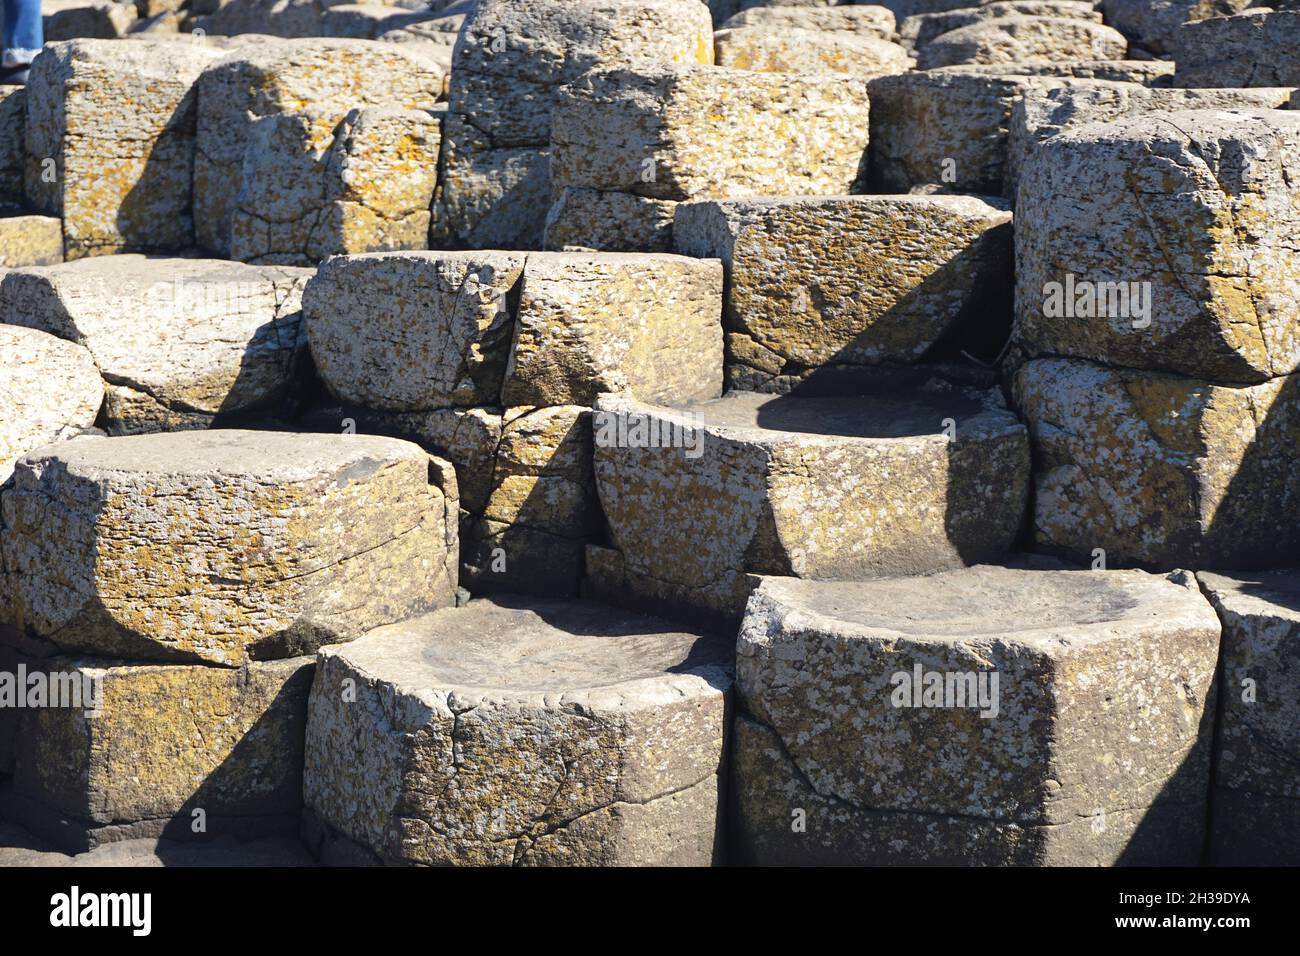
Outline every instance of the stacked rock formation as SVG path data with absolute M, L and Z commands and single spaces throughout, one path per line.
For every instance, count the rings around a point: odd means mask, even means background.
M 748 0 L 481 0 L 394 5 L 299 0 L 57 0 L 28 84 L 0 91 L 0 862 L 601 866 L 759 864 L 1154 865 L 1299 863 L 1300 447 L 1300 99 L 1295 11 L 1245 10 L 1241 0 L 909 0 L 882 6 Z

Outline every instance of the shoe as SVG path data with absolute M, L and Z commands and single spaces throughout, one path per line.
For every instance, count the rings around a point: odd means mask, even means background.
M 29 77 L 30 65 L 25 64 L 9 67 L 0 67 L 0 85 L 26 85 Z

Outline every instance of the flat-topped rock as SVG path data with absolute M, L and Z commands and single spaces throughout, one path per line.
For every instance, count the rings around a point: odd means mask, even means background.
M 14 482 L 0 497 L 6 531 L 1 548 L 12 622 L 63 647 L 140 660 L 202 660 L 236 667 L 248 660 L 287 656 L 455 601 L 457 496 L 450 467 L 410 443 L 383 437 L 216 430 L 77 440 L 30 453 L 16 464 Z
M 907 17 L 899 26 L 899 35 L 904 43 L 912 43 L 918 50 L 947 32 L 991 20 L 1011 16 L 1032 16 L 1079 19 L 1102 23 L 1102 14 L 1093 4 L 1084 0 L 1005 0 L 939 12 L 919 14 Z
M 1173 85 L 1184 87 L 1300 86 L 1300 9 L 1254 12 L 1228 17 L 1216 17 L 1189 22 L 1179 27 L 1172 43 L 1177 64 Z
M 304 790 L 307 806 L 327 828 L 386 863 L 530 865 L 707 865 L 715 859 L 726 699 L 732 676 L 728 641 L 681 630 L 665 621 L 592 603 L 502 598 L 484 599 L 373 632 L 348 646 L 323 650 L 311 699 Z
M 1300 572 L 1289 570 L 1250 575 L 1197 572 L 1200 583 L 1224 623 L 1220 705 L 1209 854 L 1211 863 L 1222 865 L 1296 865 L 1300 860 L 1300 755 L 1295 732 L 1300 711 Z
M 501 393 L 502 403 L 509 406 L 591 405 L 602 392 L 627 392 L 647 401 L 692 401 L 718 397 L 722 388 L 722 353 L 723 269 L 716 259 L 657 254 L 551 252 L 530 254 L 525 260 L 513 341 Z
M 42 0 L 41 6 L 43 39 L 47 42 L 65 41 L 80 38 L 112 39 L 124 36 L 138 19 L 136 5 L 115 0 Z
M 917 67 L 922 70 L 971 63 L 987 64 L 1032 62 L 1036 60 L 1061 61 L 1122 59 L 1127 55 L 1127 42 L 1122 34 L 1110 27 L 1086 19 L 1012 15 L 982 21 L 944 33 L 918 50 Z
M 300 810 L 303 744 L 313 665 L 309 658 L 251 663 L 239 670 L 199 665 L 127 665 L 104 661 L 51 658 L 42 668 L 50 683 L 82 691 L 79 703 L 22 710 L 12 794 L 4 799 L 6 815 L 56 843 L 65 852 L 77 853 L 120 840 L 167 837 L 189 840 L 219 836 L 293 835 Z
M 993 324 L 1009 304 L 1011 281 L 1011 214 L 1005 204 L 976 197 L 899 195 L 753 199 L 684 203 L 677 207 L 674 224 L 674 246 L 688 255 L 719 257 L 727 267 L 728 287 L 725 317 L 728 351 L 728 382 L 732 386 L 762 391 L 779 379 L 806 379 L 827 365 L 856 366 L 916 362 L 946 333 L 962 323 Z
M 0 324 L 0 366 L 5 369 L 4 379 L 0 383 L 0 484 L 8 479 L 18 458 L 31 450 L 81 433 L 94 425 L 103 400 L 103 387 L 92 356 L 85 348 L 37 330 Z
M 450 248 L 540 248 L 550 196 L 547 168 L 553 109 L 559 89 L 593 69 L 635 64 L 713 63 L 712 23 L 707 7 L 693 0 L 481 0 L 467 18 L 456 51 L 448 94 L 449 109 L 440 164 L 440 195 L 434 211 L 433 244 Z
M 107 402 L 105 427 L 114 434 L 207 427 L 223 417 L 273 410 L 284 404 L 298 377 L 305 348 L 301 327 L 301 294 L 310 270 L 247 266 L 222 260 L 158 258 L 129 254 L 88 259 L 47 268 L 12 269 L 0 281 L 0 315 L 6 323 L 40 329 L 88 348 L 103 379 Z
M 604 593 L 664 601 L 722 619 L 740 614 L 750 572 L 841 579 L 925 572 L 999 555 L 1015 536 L 1027 491 L 1028 449 L 1026 433 L 993 392 L 958 388 L 936 380 L 904 390 L 890 390 L 855 398 L 811 398 L 731 392 L 720 399 L 673 408 L 651 406 L 615 396 L 601 396 L 593 421 L 597 486 L 616 551 L 589 549 L 588 571 L 592 586 Z
M 1172 54 L 1176 52 L 1179 32 L 1185 23 L 1210 18 L 1219 18 L 1241 12 L 1244 8 L 1253 5 L 1252 0 L 1102 0 L 1100 6 L 1109 24 L 1127 36 L 1135 45 L 1156 54 Z
M 1040 145 L 1021 173 L 1016 231 L 1016 338 L 1028 354 L 1068 355 L 1126 367 L 1163 370 L 1221 383 L 1255 383 L 1292 372 L 1300 361 L 1300 338 L 1293 318 L 1300 310 L 1300 253 L 1292 239 L 1300 223 L 1300 210 L 1290 186 L 1300 175 L 1300 113 L 1284 110 L 1229 111 L 1207 110 L 1148 114 L 1069 130 Z M 1107 185 L 1122 180 L 1133 187 L 1119 191 Z
M 1040 358 L 1023 364 L 1012 379 L 1015 402 L 1029 424 L 1035 447 L 1033 535 L 1038 549 L 1060 551 L 1085 560 L 1102 548 L 1111 563 L 1134 562 L 1164 569 L 1195 567 L 1275 568 L 1300 562 L 1300 530 L 1279 519 L 1300 490 L 1300 472 L 1294 451 L 1300 419 L 1300 380 L 1293 374 L 1248 387 L 1229 387 L 1182 376 L 1109 367 L 1081 360 Z
M 732 783 L 744 862 L 775 864 L 1106 865 L 1196 863 L 1203 844 L 1219 623 L 1189 575 L 1172 580 L 1138 571 L 1064 570 L 1050 562 L 1030 561 L 1018 567 L 980 566 L 919 577 L 857 582 L 818 582 L 766 577 L 750 599 L 737 647 L 737 686 L 749 715 L 739 722 Z M 796 808 L 805 809 L 806 831 L 793 833 L 790 821 Z
M 195 104 L 194 85 L 204 67 L 221 53 L 203 44 L 140 40 L 125 44 L 111 40 L 82 39 L 46 45 L 33 64 L 27 88 L 26 196 L 38 211 L 62 218 L 67 259 L 129 251 L 177 251 L 194 246 L 194 221 L 190 196 L 194 154 Z
M 441 407 L 497 404 L 507 361 L 515 311 L 510 299 L 516 296 L 525 260 L 523 254 L 484 251 L 380 253 L 331 258 L 322 264 L 304 292 L 305 327 L 316 367 L 328 390 L 341 400 L 383 410 L 416 411 Z
M 1189 89 L 1147 87 L 1136 84 L 1098 80 L 1062 88 L 1025 90 L 1010 116 L 1005 194 L 1014 197 L 1021 170 L 1039 144 L 1057 134 L 1074 128 L 1152 112 L 1213 109 L 1285 109 L 1294 90 L 1285 87 L 1267 88 Z
M 719 29 L 731 29 L 739 27 L 761 26 L 782 29 L 786 27 L 827 31 L 846 31 L 887 40 L 893 38 L 895 27 L 895 16 L 892 9 L 879 5 L 812 6 L 788 5 L 752 6 L 733 15 L 719 25 Z
M 803 28 L 782 24 L 769 26 L 736 26 L 717 31 L 714 35 L 716 62 L 720 66 L 759 71 L 786 73 L 830 72 L 845 73 L 864 78 L 906 72 L 913 63 L 904 48 L 881 38 L 843 31 Z
M 397 44 L 382 44 L 353 39 L 312 37 L 243 45 L 227 53 L 205 70 L 198 82 L 197 131 L 193 178 L 197 244 L 224 257 L 230 255 L 231 232 L 243 181 L 243 165 L 258 119 L 290 111 L 310 114 L 314 150 L 328 151 L 334 131 L 350 111 L 358 108 L 429 109 L 440 98 L 444 71 Z M 278 182 L 280 201 L 287 201 L 306 185 L 289 176 Z M 250 199 L 254 213 L 261 207 L 263 219 L 286 219 Z M 262 164 L 271 163 L 263 150 Z
M 62 221 L 56 217 L 28 215 L 0 216 L 0 270 L 10 269 L 27 266 L 49 265 L 64 262 Z

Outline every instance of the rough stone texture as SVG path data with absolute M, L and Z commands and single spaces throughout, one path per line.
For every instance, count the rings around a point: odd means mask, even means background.
M 198 84 L 197 154 L 194 171 L 194 199 L 198 245 L 222 256 L 229 256 L 231 225 L 239 195 L 244 160 L 257 119 L 289 111 L 309 113 L 313 120 L 313 143 L 324 153 L 336 128 L 353 108 L 430 109 L 440 96 L 444 71 L 398 44 L 378 44 L 361 40 L 308 38 L 266 42 L 238 47 L 205 70 Z M 278 185 L 283 200 L 299 189 L 319 187 L 320 183 L 303 183 L 288 179 L 266 184 L 273 189 Z M 438 148 L 435 143 L 416 151 L 417 156 Z
M 24 184 L 25 153 L 24 148 L 26 105 L 26 87 L 16 86 L 0 86 L 0 212 L 21 210 L 25 203 Z
M 602 392 L 626 392 L 648 402 L 678 402 L 716 398 L 721 394 L 723 339 L 721 321 L 723 306 L 723 269 L 717 260 L 658 254 L 582 253 L 540 253 L 526 257 L 513 342 L 501 394 L 504 405 L 591 405 Z
M 593 72 L 561 91 L 552 126 L 552 181 L 555 185 L 622 191 L 657 199 L 728 198 L 759 194 L 833 194 L 848 191 L 864 168 L 868 111 L 866 82 L 841 75 L 771 75 L 713 67 L 663 67 Z
M 1291 570 L 1247 576 L 1200 572 L 1197 577 L 1223 622 L 1223 645 L 1217 750 L 1211 819 L 1210 862 L 1220 865 L 1298 865 L 1300 859 L 1300 757 L 1295 730 L 1300 714 L 1300 572 Z
M 1272 110 L 1232 112 L 1207 110 L 1150 114 L 1068 131 L 1041 145 L 1022 173 L 1017 224 L 1017 340 L 1029 354 L 1069 355 L 1128 367 L 1166 370 L 1221 383 L 1253 383 L 1292 372 L 1300 362 L 1300 251 L 1294 237 L 1300 226 L 1300 196 L 1291 185 L 1300 180 L 1300 113 Z M 1060 309 L 1048 298 L 1049 282 L 1066 287 L 1069 275 L 1077 282 L 1111 283 L 1116 295 L 1094 302 L 1083 297 Z M 1125 309 L 1118 291 L 1132 293 L 1132 282 L 1148 283 L 1149 316 L 1135 315 L 1132 298 Z
M 1197 87 L 1300 86 L 1300 9 L 1274 12 L 1259 12 L 1230 17 L 1213 18 L 1187 24 L 1179 29 L 1174 42 L 1174 51 L 1177 63 L 1174 84 L 1181 87 Z
M 1174 75 L 1173 61 L 1131 59 L 1127 60 L 1080 60 L 1065 62 L 1038 61 L 1009 64 L 972 64 L 938 68 L 935 73 L 971 73 L 992 76 L 1066 77 L 1080 79 L 1096 79 L 1120 82 L 1134 82 L 1152 86 L 1170 86 Z
M 24 711 L 9 814 L 67 851 L 76 852 L 119 840 L 162 837 L 193 838 L 194 810 L 203 810 L 208 834 L 274 832 L 293 833 L 302 799 L 301 782 L 307 703 L 314 668 L 309 658 L 254 663 L 239 670 L 195 665 L 128 665 L 56 657 L 47 663 L 49 672 L 100 682 L 99 711 L 92 716 L 82 707 L 49 707 Z
M 500 435 L 490 463 L 489 488 L 480 513 L 466 523 L 462 555 L 466 586 L 476 593 L 503 589 L 547 596 L 575 596 L 578 592 L 586 546 L 598 538 L 603 529 L 592 466 L 592 433 L 590 408 L 570 405 L 541 408 L 507 408 L 500 420 Z
M 486 248 L 540 248 L 549 199 L 546 172 L 552 110 L 558 89 L 591 69 L 634 64 L 713 63 L 712 22 L 707 8 L 696 0 L 482 0 L 469 16 L 456 49 L 449 92 L 449 112 L 440 167 L 440 195 L 433 235 L 434 244 Z
M 1005 187 L 1006 195 L 1014 196 L 1021 170 L 1036 147 L 1045 140 L 1068 129 L 1156 111 L 1202 109 L 1266 109 L 1285 108 L 1293 91 L 1289 88 L 1234 89 L 1184 89 L 1150 88 L 1134 84 L 1098 80 L 1067 88 L 1026 90 L 1013 108 L 1008 137 L 1008 162 Z
M 1127 52 L 1127 41 L 1118 31 L 1098 23 L 1080 19 L 1012 15 L 988 20 L 942 34 L 918 51 L 917 67 L 922 70 L 971 63 L 1017 63 L 1037 60 L 1062 61 L 1123 59 Z
M 553 192 L 553 200 L 547 213 L 543 245 L 548 250 L 579 249 L 620 252 L 666 252 L 672 250 L 672 230 L 675 202 L 638 196 L 628 193 L 561 186 Z
M 588 603 L 515 599 L 481 600 L 367 635 L 346 647 L 323 650 L 311 696 L 304 789 L 306 803 L 329 828 L 387 863 L 499 865 L 707 865 L 716 859 L 719 792 L 731 671 L 727 641 L 684 632 L 661 620 Z
M 0 367 L 5 370 L 0 383 L 0 483 L 7 481 L 13 471 L 15 459 L 34 449 L 76 435 L 93 426 L 103 399 L 103 388 L 92 357 L 87 349 L 39 331 L 0 324 Z
M 419 411 L 452 405 L 467 406 L 497 403 L 507 361 L 519 281 L 524 271 L 525 255 L 506 252 L 410 252 L 338 257 L 324 262 L 303 297 L 306 331 L 319 374 L 330 392 L 342 401 L 389 411 Z
M 375 107 L 350 111 L 337 127 L 331 127 L 337 111 L 319 104 L 310 110 L 279 113 L 257 119 L 250 131 L 230 233 L 230 256 L 245 261 L 309 265 L 329 255 L 427 247 L 440 137 L 440 120 L 428 111 Z
M 1101 547 L 1110 563 L 1135 562 L 1157 567 L 1257 567 L 1300 562 L 1300 531 L 1280 519 L 1300 502 L 1300 479 L 1296 451 L 1300 436 L 1300 382 L 1294 374 L 1243 388 L 1225 387 L 1186 377 L 1106 367 L 1072 359 L 1038 359 L 1021 366 L 1014 380 L 1016 401 L 1028 421 L 1035 445 L 1035 538 L 1040 547 L 1085 557 Z
M 734 391 L 714 401 L 663 409 L 614 396 L 601 397 L 594 420 L 596 482 L 616 552 L 587 555 L 593 586 L 603 593 L 660 601 L 720 618 L 738 617 L 747 594 L 747 573 L 842 579 L 925 572 L 998 556 L 1009 546 L 1019 526 L 1028 486 L 1029 452 L 1026 432 L 994 392 L 958 389 L 937 381 L 908 391 L 887 390 L 857 398 L 781 397 Z M 955 429 L 953 442 L 944 435 L 945 425 Z
M 913 65 L 904 47 L 880 38 L 847 32 L 802 28 L 780 24 L 769 26 L 751 26 L 723 29 L 714 34 L 716 62 L 719 66 L 767 72 L 790 73 L 832 72 L 849 74 L 864 79 L 905 72 Z
M 928 576 L 846 584 L 766 578 L 751 599 L 737 645 L 737 687 L 752 718 L 739 722 L 732 778 L 742 861 L 775 864 L 1191 865 L 1199 862 L 1204 836 L 1220 624 L 1188 574 L 1174 581 L 1136 571 L 1053 570 L 1033 564 L 1029 569 L 982 566 Z M 995 708 L 940 700 L 949 706 L 900 706 L 901 672 L 919 696 L 915 672 L 998 676 Z M 792 813 L 805 811 L 807 832 L 792 832 Z
M 164 251 L 184 249 L 195 243 L 189 190 L 194 166 L 195 83 L 201 71 L 220 52 L 199 44 L 141 40 L 129 43 L 90 39 L 48 44 L 36 59 L 27 88 L 26 194 L 39 211 L 62 217 L 67 259 L 129 251 Z
M 138 660 L 198 660 L 230 665 L 298 653 L 455 601 L 457 497 L 449 463 L 433 460 L 416 445 L 387 438 L 222 430 L 77 440 L 27 455 L 17 463 L 13 483 L 0 496 L 4 533 L 0 548 L 12 623 L 66 648 Z
M 136 4 L 115 0 L 41 0 L 44 42 L 65 41 L 80 38 L 112 39 L 124 36 L 137 20 Z
M 803 6 L 783 4 L 782 5 L 752 7 L 741 11 L 721 22 L 720 29 L 730 29 L 739 27 L 796 28 L 826 31 L 842 31 L 889 40 L 895 35 L 895 14 L 885 6 L 869 5 L 835 6 Z
M 1011 16 L 1033 16 L 1087 20 L 1099 23 L 1104 19 L 1093 3 L 1082 0 L 1004 0 L 1006 1 L 966 7 L 949 11 L 914 15 L 907 18 L 899 27 L 899 36 L 904 43 L 909 43 L 920 49 L 944 33 L 991 20 Z
M 725 317 L 728 386 L 762 390 L 777 377 L 807 378 L 826 365 L 870 365 L 917 362 L 947 331 L 961 323 L 988 323 L 1008 306 L 1011 277 L 1011 214 L 1003 204 L 965 196 L 861 196 L 843 197 L 711 201 L 678 205 L 674 227 L 676 249 L 688 255 L 718 257 L 726 264 L 728 279 Z
M 1124 34 L 1136 45 L 1157 54 L 1172 54 L 1176 48 L 1178 35 L 1184 23 L 1215 17 L 1231 16 L 1252 5 L 1252 0 L 1101 0 L 1107 23 Z
M 1007 157 L 1007 131 L 1012 110 L 1019 96 L 1029 89 L 1072 85 L 1073 80 L 1065 77 L 1034 77 L 1016 74 L 1002 75 L 965 71 L 914 72 L 871 80 L 870 155 L 870 183 L 874 192 L 899 193 L 934 183 L 954 192 L 1001 195 Z
M 88 348 L 103 379 L 106 393 L 105 427 L 112 434 L 208 427 L 231 416 L 281 409 L 298 380 L 306 346 L 301 327 L 301 295 L 309 270 L 248 266 L 216 260 L 151 258 L 122 254 L 50 267 L 10 270 L 0 282 L 0 315 L 5 322 L 43 330 Z
M 37 265 L 50 265 L 63 262 L 63 234 L 61 220 L 55 217 L 21 215 L 0 218 L 0 271 L 19 267 Z

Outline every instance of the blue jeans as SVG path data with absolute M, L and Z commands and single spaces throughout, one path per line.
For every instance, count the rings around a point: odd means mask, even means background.
M 3 66 L 11 66 L 30 63 L 43 46 L 43 27 L 40 0 L 3 0 L 4 23 L 3 38 Z

